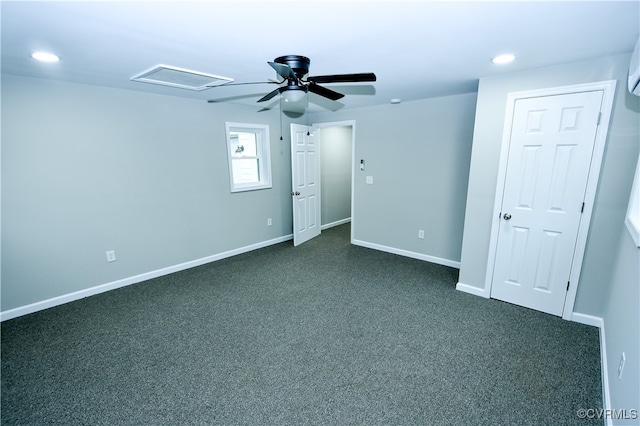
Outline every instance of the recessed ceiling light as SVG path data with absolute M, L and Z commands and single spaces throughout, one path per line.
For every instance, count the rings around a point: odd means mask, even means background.
M 497 56 L 492 59 L 492 63 L 497 64 L 506 64 L 511 62 L 515 60 L 515 55 L 511 54 L 502 54 Z
M 499 64 L 497 65 L 505 64 L 509 64 L 507 63 L 512 62 L 516 59 L 516 55 L 514 55 L 510 53 L 506 53 L 503 55 L 499 55 L 492 59 L 490 60 L 495 64 Z
M 30 57 L 36 60 L 44 62 L 57 62 L 61 59 L 58 56 L 52 53 L 40 51 L 35 52 L 31 53 Z

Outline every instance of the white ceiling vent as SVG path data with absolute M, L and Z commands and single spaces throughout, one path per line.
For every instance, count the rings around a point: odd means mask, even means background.
M 226 84 L 234 81 L 232 78 L 224 77 L 181 68 L 164 65 L 158 65 L 132 77 L 131 80 L 141 82 L 162 85 L 191 90 L 200 91 L 215 86 Z

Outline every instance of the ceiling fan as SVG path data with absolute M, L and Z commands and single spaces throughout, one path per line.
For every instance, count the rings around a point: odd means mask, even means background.
M 276 58 L 273 62 L 267 62 L 283 80 L 281 81 L 274 81 L 247 83 L 233 83 L 220 85 L 219 87 L 234 85 L 255 84 L 277 84 L 281 86 L 268 93 L 256 102 L 264 102 L 271 99 L 278 94 L 282 94 L 283 98 L 287 101 L 295 102 L 301 100 L 307 92 L 311 92 L 334 101 L 342 98 L 345 95 L 319 85 L 325 83 L 376 82 L 376 75 L 371 73 L 340 74 L 317 76 L 307 76 L 310 64 L 310 59 L 304 56 L 296 55 L 287 55 Z M 216 102 L 214 99 L 207 102 Z

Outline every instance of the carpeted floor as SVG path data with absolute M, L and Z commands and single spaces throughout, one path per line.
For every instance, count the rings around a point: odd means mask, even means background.
M 541 313 L 456 291 L 457 269 L 349 245 L 349 224 L 323 231 L 321 236 L 299 247 L 284 243 L 60 306 L 2 323 L 1 350 L 1 416 L 3 425 L 500 425 L 579 425 L 603 423 L 578 419 L 578 408 L 602 408 L 598 329 Z

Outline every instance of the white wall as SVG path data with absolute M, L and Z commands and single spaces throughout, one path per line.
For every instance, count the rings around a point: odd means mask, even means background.
M 255 109 L 213 104 L 180 98 L 6 75 L 2 75 L 2 312 L 11 309 L 145 273 L 289 235 L 292 231 L 290 186 L 291 182 L 289 136 L 280 142 L 280 119 L 277 110 L 257 113 Z M 225 121 L 270 124 L 273 189 L 230 194 L 225 136 Z M 105 250 L 116 250 L 117 262 L 106 263 Z M 273 218 L 273 227 L 267 227 L 267 217 Z
M 476 97 L 474 93 L 388 105 L 312 114 L 311 121 L 316 123 L 345 120 L 355 120 L 356 150 L 353 160 L 356 166 L 354 192 L 355 204 L 352 219 L 354 239 L 369 246 L 427 260 L 456 266 L 460 259 L 466 193 Z M 365 159 L 365 172 L 359 170 L 360 159 Z M 374 182 L 371 186 L 365 183 L 366 176 L 372 176 Z M 418 239 L 419 229 L 425 230 L 425 239 Z
M 608 80 L 618 80 L 607 142 L 574 310 L 575 312 L 603 319 L 605 327 L 606 345 L 613 408 L 640 408 L 637 404 L 629 406 L 630 401 L 637 401 L 640 394 L 637 375 L 640 315 L 638 305 L 638 250 L 626 243 L 622 236 L 626 231 L 624 221 L 640 143 L 640 98 L 628 94 L 625 85 L 630 55 L 619 55 L 594 60 L 480 79 L 470 170 L 459 282 L 469 286 L 484 290 L 491 224 L 494 213 L 493 209 L 507 93 L 512 92 Z M 627 362 L 635 363 L 636 374 L 631 372 L 626 382 L 617 380 L 617 365 L 622 349 L 627 351 Z

